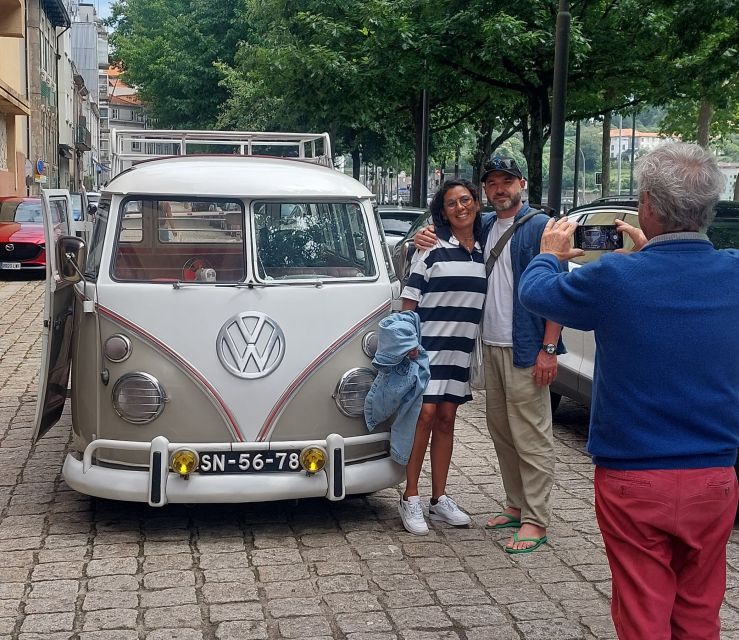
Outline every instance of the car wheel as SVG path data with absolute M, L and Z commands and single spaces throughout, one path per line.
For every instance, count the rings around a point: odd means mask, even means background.
M 559 406 L 562 397 L 561 395 L 550 391 L 550 397 L 552 414 L 556 411 Z

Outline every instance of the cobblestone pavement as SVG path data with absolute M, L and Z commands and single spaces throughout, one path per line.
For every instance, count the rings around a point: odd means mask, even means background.
M 354 640 L 531 640 L 615 638 L 609 615 L 609 571 L 594 517 L 591 464 L 583 451 L 587 416 L 583 408 L 564 402 L 557 415 L 556 438 L 557 467 L 551 544 L 530 555 L 510 557 L 501 550 L 507 534 L 482 529 L 486 516 L 501 507 L 502 487 L 480 400 L 462 407 L 449 491 L 473 516 L 473 526 L 463 530 L 435 524 L 426 538 L 404 533 L 396 509 L 397 489 L 336 503 L 320 500 L 270 504 L 152 508 L 85 497 L 68 489 L 59 475 L 70 432 L 70 415 L 34 446 L 31 442 L 40 342 L 39 332 L 43 282 L 0 281 L 0 640 L 238 640 L 312 637 Z M 735 529 L 729 546 L 728 589 L 723 614 L 723 639 L 739 639 L 739 532 Z

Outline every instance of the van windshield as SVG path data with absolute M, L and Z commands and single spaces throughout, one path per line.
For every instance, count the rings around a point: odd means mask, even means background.
M 255 235 L 254 241 L 256 252 L 258 277 L 263 280 L 347 278 L 369 278 L 376 276 L 376 269 L 371 249 L 371 243 L 359 203 L 320 203 L 265 201 L 254 203 Z
M 245 279 L 246 269 L 243 241 L 244 207 L 242 201 L 222 199 L 196 199 L 137 197 L 129 197 L 122 203 L 122 207 L 112 268 L 112 278 L 122 281 L 235 283 Z

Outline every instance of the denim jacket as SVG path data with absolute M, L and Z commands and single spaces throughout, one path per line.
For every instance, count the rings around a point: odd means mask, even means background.
M 364 414 L 368 430 L 372 431 L 381 423 L 395 415 L 390 432 L 390 444 L 391 458 L 400 464 L 407 464 L 413 445 L 418 417 L 420 413 L 424 393 L 430 377 L 429 360 L 427 353 L 421 346 L 420 321 L 418 314 L 410 310 L 390 315 L 379 322 L 378 346 L 373 363 L 379 371 L 365 399 Z M 415 359 L 408 358 L 408 352 L 417 348 L 419 352 Z
M 513 365 L 519 368 L 525 368 L 533 366 L 543 343 L 545 319 L 526 310 L 521 303 L 518 294 L 519 283 L 521 275 L 533 258 L 539 254 L 541 237 L 545 226 L 549 219 L 546 214 L 542 213 L 531 218 L 515 231 L 510 241 L 511 257 L 513 276 L 513 326 L 512 330 L 513 346 Z M 498 216 L 486 212 L 482 217 L 482 237 L 487 245 L 492 226 Z M 525 201 L 514 219 L 518 220 L 532 209 Z M 560 336 L 557 348 L 557 354 L 567 353 Z M 561 270 L 568 270 L 565 262 Z

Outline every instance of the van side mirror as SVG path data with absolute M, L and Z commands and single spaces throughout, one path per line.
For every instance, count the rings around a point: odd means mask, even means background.
M 75 236 L 61 236 L 57 241 L 56 246 L 59 275 L 64 282 L 72 284 L 79 282 L 82 278 L 85 267 L 87 251 L 85 243 L 83 240 Z

